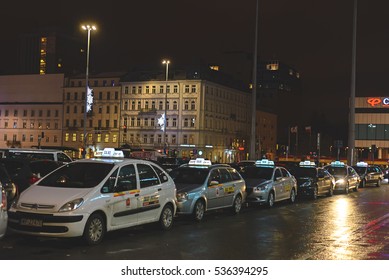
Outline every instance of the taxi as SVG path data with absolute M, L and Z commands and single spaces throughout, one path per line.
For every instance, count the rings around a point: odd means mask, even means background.
M 176 202 L 178 215 L 191 215 L 195 221 L 201 221 L 204 217 L 205 212 L 212 210 L 226 208 L 230 208 L 233 214 L 239 213 L 246 199 L 246 187 L 245 182 L 237 170 L 226 164 L 212 164 L 211 161 L 200 157 L 171 171 L 169 174 L 173 179 L 176 185 L 177 191 Z
M 7 227 L 8 216 L 7 213 L 7 195 L 0 182 L 0 239 L 4 237 L 6 233 Z
M 340 161 L 335 161 L 330 164 L 323 167 L 327 170 L 327 171 L 335 177 L 335 187 L 334 191 L 345 192 L 343 193 L 348 194 L 350 189 L 357 191 L 360 183 L 360 177 L 353 167 L 346 164 Z
M 296 178 L 298 186 L 298 191 L 299 195 L 306 196 L 315 199 L 321 195 L 332 196 L 334 191 L 335 183 L 335 179 L 328 171 L 323 168 L 317 167 L 315 163 L 310 161 L 301 161 L 298 166 L 290 169 L 291 174 Z
M 355 170 L 359 175 L 361 179 L 359 187 L 363 188 L 366 186 L 375 186 L 380 187 L 382 182 L 384 178 L 384 174 L 382 170 L 379 166 L 371 165 L 365 162 L 359 162 L 354 166 L 353 167 Z
M 83 237 L 88 244 L 92 245 L 100 243 L 107 232 L 147 223 L 158 222 L 163 230 L 171 229 L 176 210 L 175 200 L 176 190 L 173 180 L 165 171 L 156 164 L 150 161 L 135 159 L 125 159 L 122 152 L 111 149 L 105 149 L 99 158 L 86 159 L 70 162 L 44 177 L 23 192 L 20 196 L 11 206 L 8 213 L 9 219 L 8 227 L 13 231 L 18 233 L 38 236 L 61 237 Z
M 276 166 L 273 161 L 264 159 L 262 160 L 257 160 L 255 165 L 245 167 L 241 172 L 242 176 L 246 182 L 247 192 L 247 202 L 254 204 L 265 204 L 269 207 L 273 206 L 275 202 L 286 200 L 290 200 L 291 203 L 294 203 L 297 195 L 297 182 L 294 176 L 285 168 L 280 166 Z

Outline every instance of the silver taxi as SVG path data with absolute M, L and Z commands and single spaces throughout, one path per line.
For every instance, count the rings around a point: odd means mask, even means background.
M 1 184 L 0 182 L 0 239 L 3 238 L 6 233 L 7 227 L 8 216 L 7 215 L 7 198 L 6 193 Z
M 271 208 L 275 202 L 289 199 L 291 203 L 294 203 L 297 195 L 297 182 L 294 176 L 286 169 L 279 166 L 275 166 L 274 162 L 266 159 L 256 161 L 255 165 L 251 166 L 247 166 L 240 172 L 246 183 L 247 191 L 247 203 L 265 204 Z
M 361 180 L 359 175 L 354 169 L 354 168 L 340 161 L 335 161 L 330 164 L 323 167 L 329 172 L 329 173 L 335 177 L 335 186 L 334 191 L 343 192 L 348 195 L 350 189 L 353 189 L 354 191 L 358 191 L 359 185 Z
M 202 158 L 198 158 L 171 171 L 169 174 L 173 179 L 176 185 L 177 191 L 176 204 L 177 202 L 177 215 L 192 215 L 197 222 L 203 219 L 205 212 L 213 209 L 230 208 L 234 214 L 239 213 L 246 198 L 246 187 L 245 182 L 237 170 L 228 165 L 222 164 L 217 164 L 213 165 L 210 161 Z
M 90 246 L 101 242 L 106 232 L 157 221 L 164 230 L 171 229 L 176 210 L 175 200 L 176 190 L 173 180 L 166 172 L 156 164 L 150 161 L 134 159 L 126 159 L 116 152 L 105 149 L 102 158 L 96 158 L 74 161 L 63 166 L 47 175 L 20 194 L 19 198 L 13 203 L 8 213 L 9 222 L 8 227 L 13 231 L 23 234 L 54 237 L 83 237 Z

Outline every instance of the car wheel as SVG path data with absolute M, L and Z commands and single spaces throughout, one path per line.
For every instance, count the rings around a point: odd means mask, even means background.
M 94 245 L 98 244 L 102 241 L 105 234 L 106 230 L 105 220 L 101 214 L 95 213 L 90 216 L 85 226 L 84 232 L 83 236 L 86 242 L 90 245 Z
M 293 203 L 295 202 L 296 198 L 296 194 L 294 188 L 292 188 L 290 195 L 290 202 Z
M 268 197 L 267 206 L 269 207 L 273 207 L 274 205 L 275 200 L 274 193 L 275 192 L 270 192 Z
M 359 184 L 356 184 L 354 190 L 354 192 L 357 192 L 359 188 Z
M 234 200 L 232 207 L 232 210 L 233 214 L 237 214 L 241 211 L 242 205 L 242 199 L 241 195 L 237 195 L 235 199 Z
M 318 193 L 318 188 L 319 187 L 315 186 L 312 192 L 312 199 L 315 200 L 317 199 Z
M 167 205 L 163 208 L 159 221 L 160 225 L 163 230 L 168 230 L 172 228 L 173 222 L 174 211 L 172 206 L 171 205 Z
M 327 196 L 333 196 L 333 186 L 332 183 L 328 192 Z
M 349 193 L 349 186 L 348 184 L 345 188 L 344 193 L 347 194 Z
M 197 221 L 201 221 L 203 219 L 205 211 L 205 206 L 204 202 L 200 199 L 196 201 L 193 212 L 193 218 Z

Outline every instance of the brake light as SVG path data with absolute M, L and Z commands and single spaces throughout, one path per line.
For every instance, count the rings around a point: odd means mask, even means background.
M 35 174 L 34 174 L 30 177 L 29 181 L 30 185 L 34 184 L 36 182 L 41 178 Z
M 0 192 L 2 193 L 2 197 L 0 207 L 0 209 L 5 210 L 7 209 L 7 200 L 6 195 L 4 191 Z

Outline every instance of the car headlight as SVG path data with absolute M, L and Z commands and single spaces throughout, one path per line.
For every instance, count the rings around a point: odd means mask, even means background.
M 339 179 L 339 180 L 335 182 L 337 183 L 335 184 L 342 185 L 346 184 L 346 180 L 344 179 Z
M 177 201 L 183 201 L 188 199 L 188 195 L 185 191 L 184 193 L 179 193 L 176 195 Z
M 72 211 L 77 209 L 83 204 L 84 200 L 81 198 L 80 198 L 72 201 L 68 202 L 62 206 L 59 210 L 59 212 L 65 212 Z
M 260 186 L 254 187 L 254 191 L 263 191 L 268 189 L 269 187 L 270 189 L 270 185 L 268 184 L 264 184 L 266 185 L 262 185 Z

